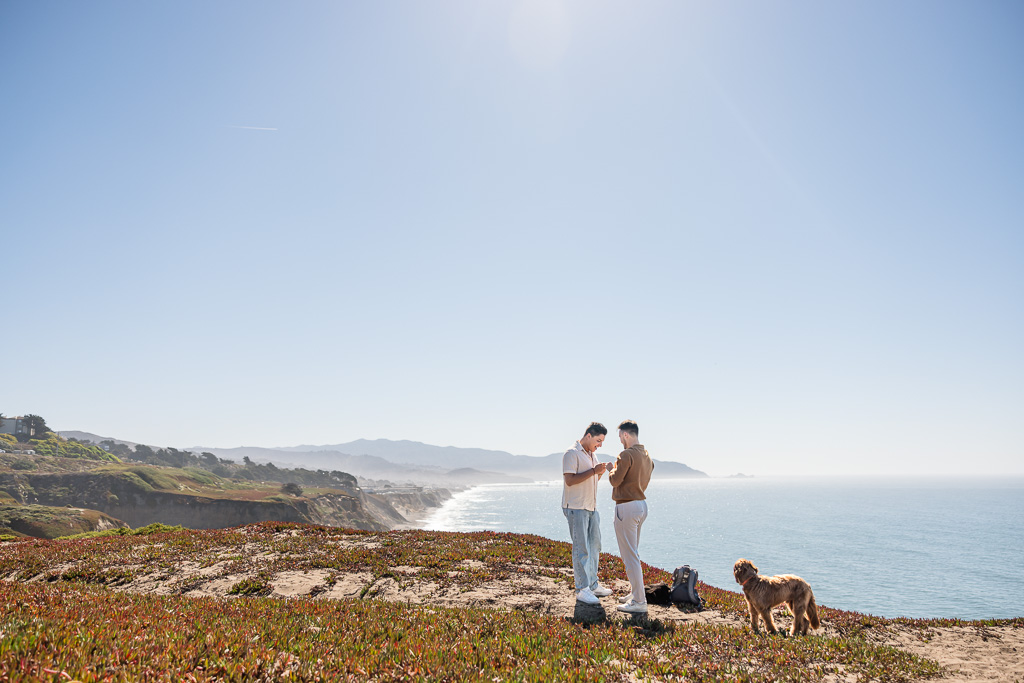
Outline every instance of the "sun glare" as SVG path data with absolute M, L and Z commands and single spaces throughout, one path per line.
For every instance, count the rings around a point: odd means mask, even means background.
M 517 60 L 526 66 L 536 69 L 547 69 L 557 65 L 568 50 L 571 38 L 571 29 L 568 12 L 565 3 L 555 0 L 526 0 L 517 4 L 512 11 L 509 20 L 508 34 L 510 47 Z

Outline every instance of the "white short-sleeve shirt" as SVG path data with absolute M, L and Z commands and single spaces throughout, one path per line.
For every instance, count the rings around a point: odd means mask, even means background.
M 594 511 L 596 506 L 598 476 L 593 476 L 575 485 L 569 486 L 563 482 L 562 508 L 579 509 Z M 575 446 L 563 455 L 563 474 L 577 474 L 594 468 L 598 461 L 595 455 L 587 453 L 580 443 L 576 442 Z

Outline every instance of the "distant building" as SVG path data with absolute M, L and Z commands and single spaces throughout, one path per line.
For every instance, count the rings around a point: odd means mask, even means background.
M 34 434 L 34 430 L 30 428 L 29 422 L 21 417 L 5 417 L 0 419 L 0 433 L 11 434 L 20 440 L 23 438 L 31 438 Z

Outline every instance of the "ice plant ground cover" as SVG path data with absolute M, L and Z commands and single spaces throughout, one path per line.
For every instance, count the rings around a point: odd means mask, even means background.
M 920 630 L 921 636 L 948 622 L 891 620 L 822 608 L 826 628 L 819 635 L 797 638 L 753 634 L 739 624 L 746 607 L 740 594 L 701 585 L 714 621 L 675 621 L 665 618 L 600 620 L 593 622 L 514 603 L 515 594 L 536 591 L 541 583 L 571 597 L 569 545 L 539 537 L 485 532 L 467 534 L 415 531 L 376 533 L 321 527 L 267 523 L 229 530 L 179 531 L 0 544 L 0 681 L 245 680 L 636 680 L 868 680 L 891 681 L 912 680 L 939 674 L 938 664 L 884 643 L 879 635 L 898 626 Z M 601 580 L 613 586 L 626 580 L 621 560 L 604 555 Z M 501 596 L 490 609 L 476 608 L 466 596 Z M 667 571 L 645 567 L 647 582 L 670 581 Z M 289 600 L 280 596 L 297 576 L 307 581 Z M 999 624 L 1021 627 L 1021 619 Z
M 0 591 L 4 607 L 0 645 L 0 675 L 10 680 L 59 680 L 63 673 L 78 681 L 151 679 L 160 680 L 298 680 L 377 679 L 584 681 L 639 678 L 709 680 L 724 677 L 751 680 L 819 680 L 843 671 L 881 680 L 895 680 L 932 671 L 927 663 L 894 649 L 830 638 L 753 638 L 729 626 L 698 625 L 649 630 L 608 623 L 590 627 L 527 612 L 421 607 L 377 601 L 276 600 L 271 598 L 216 599 L 118 593 L 86 586 L 4 584 Z

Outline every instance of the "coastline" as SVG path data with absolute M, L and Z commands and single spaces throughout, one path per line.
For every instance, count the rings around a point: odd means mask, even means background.
M 394 526 L 394 530 L 411 530 L 424 529 L 427 522 L 440 508 L 440 507 L 427 508 L 415 510 L 399 510 L 400 514 L 407 520 L 406 523 L 400 523 Z
M 479 485 L 462 489 L 448 488 L 428 489 L 432 495 L 425 497 L 420 497 L 415 501 L 422 504 L 407 505 L 393 500 L 389 502 L 406 521 L 394 525 L 393 530 L 406 530 L 429 529 L 431 521 L 447 507 L 457 503 L 459 496 L 487 485 Z

